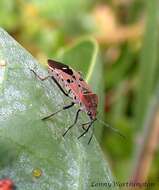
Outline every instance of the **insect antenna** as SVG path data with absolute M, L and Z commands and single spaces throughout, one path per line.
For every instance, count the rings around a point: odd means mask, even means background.
M 104 121 L 97 118 L 97 121 L 103 125 L 104 126 L 110 129 L 116 133 L 117 134 L 124 139 L 126 139 L 126 135 L 125 137 L 121 132 L 120 134 L 119 130 L 113 127 L 112 127 L 108 124 L 104 122 Z

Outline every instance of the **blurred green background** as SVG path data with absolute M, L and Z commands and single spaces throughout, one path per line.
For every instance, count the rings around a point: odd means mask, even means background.
M 159 30 L 158 26 L 159 22 L 158 17 L 159 0 L 150 0 L 94 0 L 90 1 L 82 0 L 47 0 L 43 1 L 37 0 L 31 0 L 27 1 L 23 0 L 0 0 L 0 26 L 9 32 L 13 37 L 36 57 L 41 63 L 45 63 L 48 57 L 55 58 L 64 48 L 69 46 L 77 40 L 83 37 L 92 37 L 97 40 L 100 48 L 100 57 L 103 70 L 103 83 L 105 102 L 103 106 L 104 110 L 104 120 L 112 126 L 116 128 L 127 137 L 125 141 L 110 130 L 102 128 L 102 134 L 98 138 L 102 148 L 109 162 L 115 177 L 118 181 L 124 182 L 133 179 L 136 181 L 147 181 L 154 182 L 155 186 L 149 189 L 158 189 L 159 173 L 159 149 L 158 145 L 159 139 L 159 125 L 158 116 L 159 100 L 158 102 L 159 93 L 158 89 L 159 85 L 158 70 L 159 72 L 158 55 L 158 38 Z

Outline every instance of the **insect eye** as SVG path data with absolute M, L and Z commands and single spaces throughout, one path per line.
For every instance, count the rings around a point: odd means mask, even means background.
M 87 115 L 91 116 L 91 112 L 90 111 L 86 113 L 89 114 Z

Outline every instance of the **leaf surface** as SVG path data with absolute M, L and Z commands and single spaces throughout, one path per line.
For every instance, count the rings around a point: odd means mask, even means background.
M 41 81 L 34 76 L 30 69 L 34 69 L 40 76 L 47 76 L 47 69 L 42 67 L 34 58 L 11 37 L 2 29 L 0 29 L 0 114 L 0 178 L 8 177 L 12 179 L 17 187 L 17 189 L 29 190 L 33 189 L 36 190 L 50 190 L 54 189 L 59 190 L 78 190 L 99 189 L 101 188 L 99 186 L 93 187 L 91 186 L 98 182 L 111 183 L 113 180 L 109 167 L 104 158 L 100 148 L 95 138 L 94 137 L 90 145 L 86 145 L 91 134 L 91 131 L 84 137 L 79 140 L 76 138 L 83 132 L 79 125 L 84 118 L 81 116 L 77 125 L 63 138 L 62 135 L 68 127 L 68 126 L 72 124 L 77 107 L 71 109 L 60 113 L 47 121 L 43 121 L 40 119 L 55 111 L 63 105 L 66 100 L 66 98 L 51 80 Z M 41 176 L 35 177 L 32 173 L 38 168 L 41 172 Z M 3 62 L 5 65 L 1 66 Z

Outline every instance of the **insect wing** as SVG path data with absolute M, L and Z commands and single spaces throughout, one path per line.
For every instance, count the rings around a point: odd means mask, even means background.
M 49 59 L 48 58 L 48 63 L 49 67 L 54 69 L 58 69 L 70 75 L 73 75 L 73 72 L 71 68 L 69 68 L 69 66 L 59 62 Z

